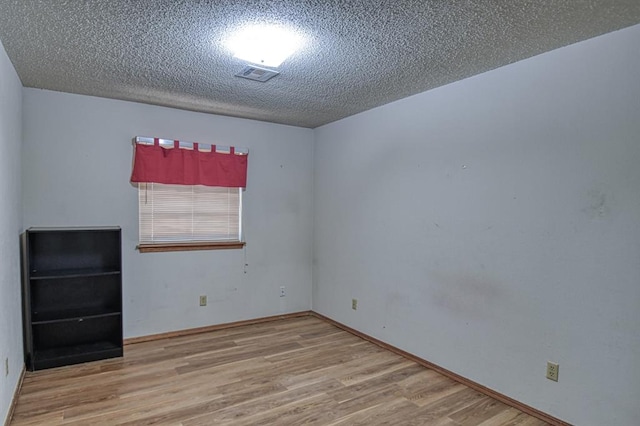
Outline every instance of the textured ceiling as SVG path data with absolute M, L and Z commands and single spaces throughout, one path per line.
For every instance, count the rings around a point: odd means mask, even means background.
M 640 0 L 425 0 L 421 1 L 391 0 L 294 0 L 245 1 L 147 0 L 127 1 L 81 0 L 0 0 L 0 38 L 24 86 L 126 100 L 313 128 L 392 101 L 511 63 L 531 56 L 640 22 Z M 246 62 L 233 58 L 223 45 L 233 30 L 250 23 L 279 24 L 294 28 L 306 38 L 305 47 L 278 67 L 281 74 L 265 84 L 234 77 Z

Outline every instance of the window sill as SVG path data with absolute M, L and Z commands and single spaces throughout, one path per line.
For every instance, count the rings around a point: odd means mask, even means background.
M 169 243 L 139 244 L 136 248 L 142 253 L 164 252 L 181 251 L 211 250 L 232 249 L 242 249 L 246 243 L 237 241 L 230 242 L 199 242 L 177 243 Z

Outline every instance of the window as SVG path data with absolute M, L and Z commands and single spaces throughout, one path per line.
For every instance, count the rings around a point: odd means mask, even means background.
M 221 248 L 242 248 L 242 192 L 246 187 L 248 150 L 202 143 L 137 136 L 134 142 L 134 157 L 131 182 L 139 186 L 139 227 L 140 235 L 138 249 L 142 252 L 216 249 Z
M 138 247 L 141 252 L 225 248 L 242 248 L 242 188 L 233 188 L 196 185 L 181 185 L 150 183 L 139 183 L 139 209 L 140 243 Z

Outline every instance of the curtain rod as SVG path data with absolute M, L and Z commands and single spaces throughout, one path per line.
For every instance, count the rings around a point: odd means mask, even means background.
M 200 148 L 207 148 L 210 150 L 212 145 L 216 145 L 216 152 L 230 152 L 231 146 L 214 144 L 209 143 L 192 142 L 188 141 L 179 141 L 179 147 L 184 148 L 188 148 L 192 149 L 195 143 L 197 143 Z M 133 144 L 141 144 L 150 145 L 154 144 L 154 137 L 136 136 L 133 140 Z M 175 139 L 168 139 L 158 138 L 160 145 L 170 146 L 173 147 Z M 234 147 L 236 154 L 248 154 L 249 152 L 248 148 Z

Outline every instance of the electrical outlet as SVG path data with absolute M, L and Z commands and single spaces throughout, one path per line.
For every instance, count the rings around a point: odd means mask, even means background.
M 286 295 L 286 287 L 284 286 L 280 286 L 280 297 L 285 297 Z
M 8 357 L 6 358 L 5 359 L 5 376 L 8 376 L 9 374 L 9 361 Z
M 205 295 L 201 295 L 199 298 L 199 305 L 202 306 L 206 306 L 207 304 L 207 296 Z
M 557 382 L 558 381 L 559 369 L 559 364 L 557 363 L 552 362 L 548 361 L 547 363 L 546 378 Z
M 352 299 L 352 308 L 353 310 L 357 310 L 358 300 L 356 299 Z

